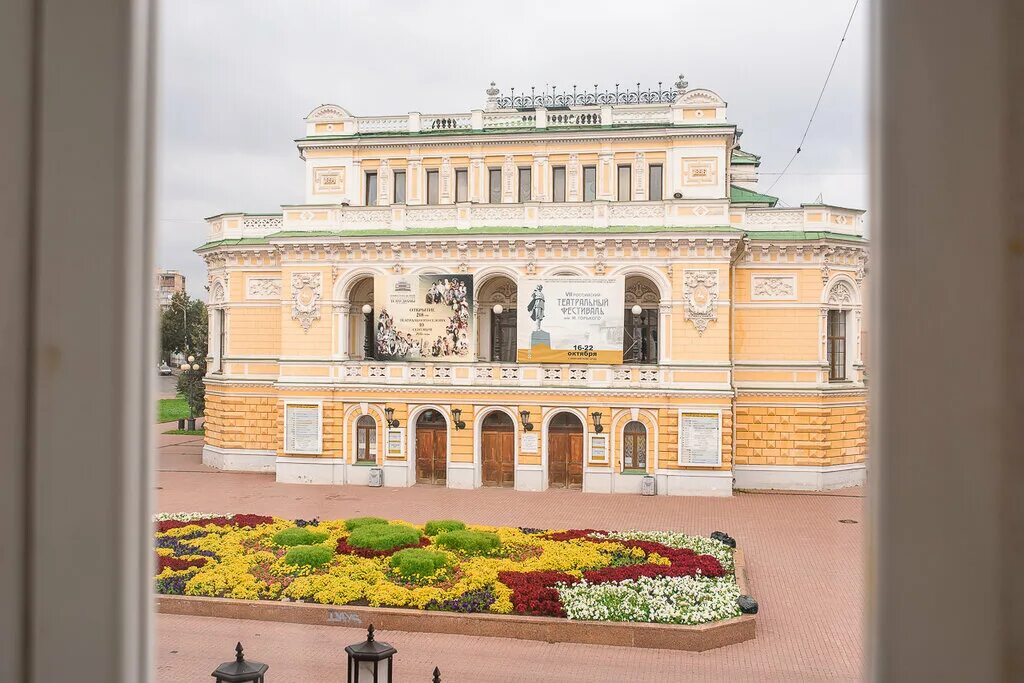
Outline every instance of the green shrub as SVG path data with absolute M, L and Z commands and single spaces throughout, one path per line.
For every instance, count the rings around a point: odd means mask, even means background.
M 272 538 L 272 542 L 276 545 L 289 547 L 294 546 L 302 546 L 315 545 L 320 543 L 327 539 L 329 534 L 325 532 L 314 531 L 306 527 L 292 527 L 276 532 Z
M 420 548 L 408 548 L 395 553 L 392 557 L 390 563 L 392 567 L 396 568 L 403 578 L 411 580 L 419 580 L 434 573 L 438 570 L 448 566 L 449 562 L 448 556 L 444 553 Z
M 437 545 L 452 550 L 456 550 L 468 554 L 483 554 L 496 549 L 500 546 L 500 540 L 497 534 L 490 532 L 485 532 L 466 530 L 458 530 L 441 533 L 433 542 Z
M 284 558 L 285 563 L 291 565 L 299 565 L 317 568 L 329 563 L 334 555 L 333 550 L 321 545 L 296 545 L 288 550 Z
M 427 536 L 435 536 L 442 532 L 464 530 L 466 527 L 465 523 L 457 520 L 444 519 L 429 521 L 425 524 L 425 532 Z
M 347 540 L 348 545 L 358 548 L 377 550 L 389 550 L 396 547 L 417 544 L 422 536 L 419 530 L 405 524 L 371 524 L 358 527 L 352 531 Z
M 346 529 L 351 532 L 360 527 L 371 525 L 387 525 L 389 521 L 378 517 L 359 517 L 357 518 L 352 518 L 345 521 Z

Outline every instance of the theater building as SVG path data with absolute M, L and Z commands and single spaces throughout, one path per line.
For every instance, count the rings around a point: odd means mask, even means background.
M 510 487 L 531 491 L 558 487 L 600 492 L 728 495 L 736 488 L 829 489 L 863 482 L 867 452 L 865 370 L 862 359 L 867 252 L 862 210 L 816 203 L 784 208 L 758 189 L 759 156 L 740 148 L 741 131 L 726 116 L 726 101 L 710 90 L 690 89 L 682 78 L 673 87 L 631 91 L 501 92 L 491 84 L 484 108 L 455 113 L 357 117 L 339 105 L 321 105 L 308 114 L 297 147 L 305 166 L 305 201 L 272 215 L 227 213 L 208 218 L 209 240 L 197 249 L 208 265 L 211 321 L 204 463 L 228 470 L 276 472 L 278 481 L 362 486 L 381 478 L 386 486 Z

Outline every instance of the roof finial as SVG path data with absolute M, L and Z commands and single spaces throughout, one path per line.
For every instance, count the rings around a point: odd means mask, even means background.
M 674 85 L 677 91 L 681 93 L 685 92 L 688 86 L 688 83 L 685 79 L 684 74 L 680 73 L 677 80 Z
M 244 662 L 243 647 L 240 642 L 237 642 L 235 650 L 236 650 L 236 662 L 240 663 Z

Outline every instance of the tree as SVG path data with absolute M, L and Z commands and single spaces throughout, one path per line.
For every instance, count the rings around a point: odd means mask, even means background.
M 162 312 L 160 323 L 161 358 L 169 363 L 173 354 L 193 355 L 205 365 L 208 346 L 208 318 L 205 304 L 200 300 L 190 298 L 186 292 L 174 293 L 169 307 Z
M 202 416 L 205 408 L 205 385 L 203 381 L 207 368 L 206 359 L 208 348 L 208 318 L 206 306 L 202 301 L 190 298 L 187 293 L 181 292 L 173 295 L 170 306 L 161 314 L 161 355 L 168 363 L 172 355 L 176 353 L 195 358 L 187 371 L 182 371 L 177 381 L 177 391 L 188 400 L 192 417 Z M 198 369 L 193 370 L 191 365 L 197 365 Z

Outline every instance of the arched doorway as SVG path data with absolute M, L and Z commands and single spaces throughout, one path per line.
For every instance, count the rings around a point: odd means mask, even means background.
M 415 429 L 416 457 L 416 471 L 417 483 L 445 485 L 447 471 L 447 422 L 441 413 L 433 409 L 429 409 L 420 414 L 416 422 Z
M 561 488 L 582 489 L 583 481 L 583 423 L 577 416 L 568 412 L 560 412 L 548 424 L 548 442 L 547 446 L 548 466 L 548 487 L 553 488 Z
M 348 321 L 348 325 L 346 329 L 348 354 L 351 359 L 371 360 L 375 357 L 374 338 L 374 282 L 373 277 L 365 277 L 354 282 L 349 289 L 348 294 L 349 305 L 346 312 Z M 371 309 L 369 315 L 363 312 L 364 305 Z
M 485 417 L 481 426 L 480 447 L 482 470 L 482 482 L 483 486 L 514 487 L 515 477 L 515 428 L 512 418 L 500 410 L 495 410 Z
M 516 363 L 517 340 L 516 335 L 516 310 L 517 288 L 514 280 L 504 275 L 497 275 L 489 278 L 480 286 L 476 300 L 478 307 L 477 329 L 478 333 L 478 359 L 494 362 Z

